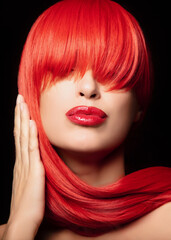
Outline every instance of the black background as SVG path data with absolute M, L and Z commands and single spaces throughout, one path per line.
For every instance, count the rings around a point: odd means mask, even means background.
M 170 87 L 170 81 L 169 68 L 170 66 L 168 48 L 169 48 L 169 37 L 170 33 L 169 14 L 168 9 L 170 6 L 168 1 L 123 1 L 118 2 L 135 16 L 139 22 L 142 28 L 151 51 L 152 59 L 154 67 L 155 85 L 152 101 L 143 124 L 136 134 L 132 141 L 132 146 L 126 161 L 129 162 L 128 173 L 141 168 L 159 165 L 171 167 L 170 150 Z M 51 0 L 19 1 L 3 1 L 0 9 L 1 17 L 1 64 L 2 68 L 1 73 L 1 115 L 1 144 L 0 175 L 1 177 L 0 182 L 1 186 L 0 193 L 0 224 L 7 221 L 9 212 L 12 178 L 13 166 L 15 158 L 15 152 L 13 136 L 13 115 L 17 92 L 17 77 L 18 67 L 23 46 L 29 30 L 36 19 L 44 10 L 56 2 Z

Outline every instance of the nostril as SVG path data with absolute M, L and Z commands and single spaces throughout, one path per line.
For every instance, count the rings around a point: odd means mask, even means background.
M 95 93 L 90 95 L 82 93 L 81 91 L 79 94 L 81 96 L 86 96 L 90 98 L 96 98 L 97 94 Z
M 96 94 L 92 94 L 91 97 L 91 98 L 95 98 L 96 96 Z

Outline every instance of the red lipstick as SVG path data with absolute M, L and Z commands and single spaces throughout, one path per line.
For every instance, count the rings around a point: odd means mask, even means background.
M 105 121 L 107 117 L 106 113 L 98 108 L 94 107 L 86 106 L 80 106 L 70 109 L 66 114 L 67 118 L 72 122 L 80 125 L 87 126 L 93 126 L 101 124 Z

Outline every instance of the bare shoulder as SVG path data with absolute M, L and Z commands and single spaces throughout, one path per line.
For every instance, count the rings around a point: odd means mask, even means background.
M 97 237 L 93 237 L 90 239 L 97 240 L 132 240 L 171 240 L 171 202 L 167 203 L 141 218 L 131 223 L 120 229 L 113 231 L 107 233 Z M 50 231 L 44 232 L 43 230 L 43 235 L 40 234 L 38 238 L 35 239 L 57 240 L 55 239 L 64 240 L 87 240 L 91 238 L 87 237 L 86 237 L 78 235 L 77 234 L 65 229 L 66 230 L 58 231 Z
M 151 240 L 171 240 L 171 202 L 170 202 L 166 204 L 165 204 L 148 214 L 136 221 L 130 224 L 124 229 L 123 228 L 124 233 L 134 237 L 131 239 L 142 240 L 146 239 Z
M 2 224 L 4 225 L 0 225 L 0 238 L 1 240 L 4 233 L 6 226 L 6 224 Z

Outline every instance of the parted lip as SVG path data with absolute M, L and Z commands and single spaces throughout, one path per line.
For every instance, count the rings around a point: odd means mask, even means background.
M 106 118 L 107 116 L 107 114 L 105 112 L 98 108 L 90 106 L 78 106 L 76 107 L 75 107 L 69 110 L 66 114 L 66 116 L 71 116 L 79 114 L 90 115 L 98 116 L 98 117 L 102 118 Z

